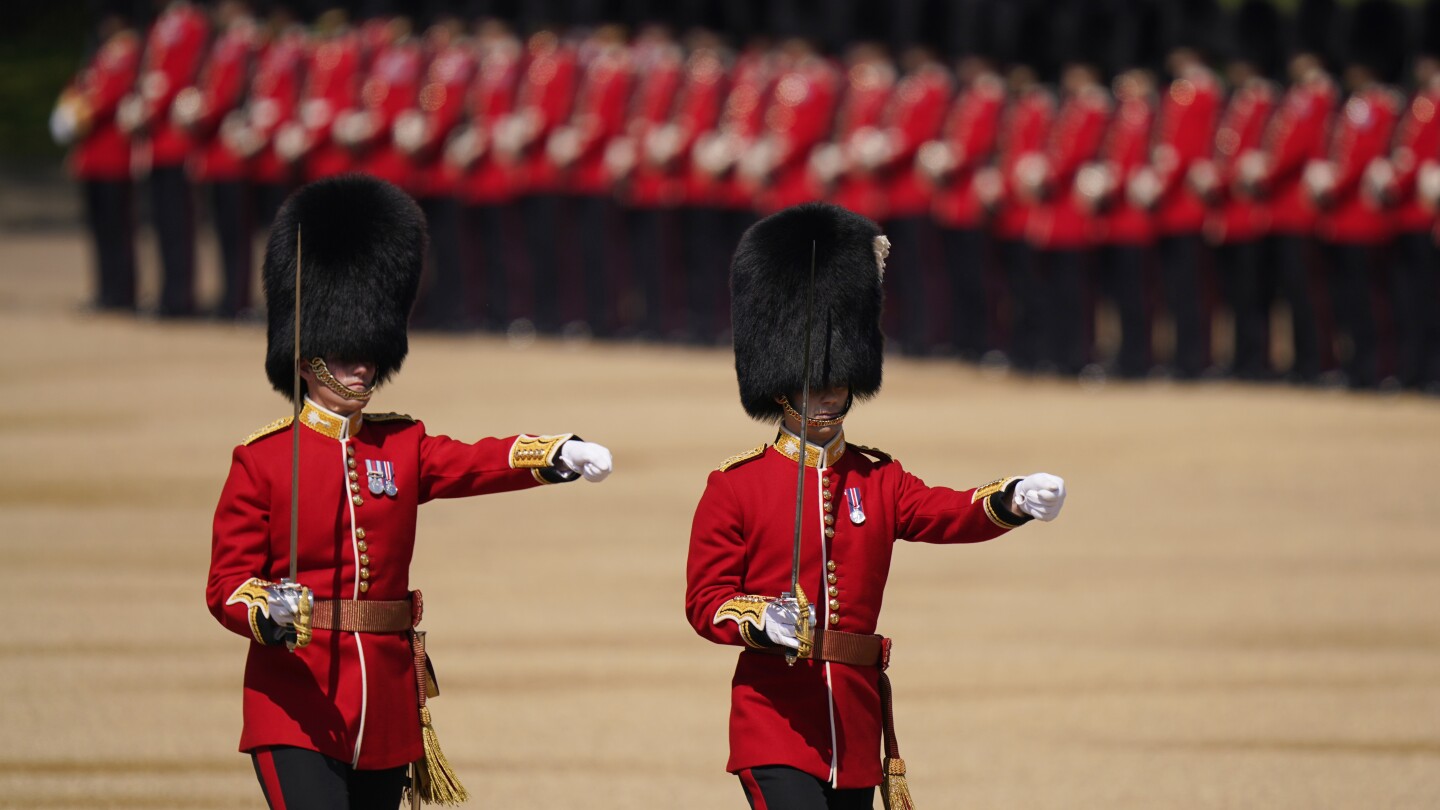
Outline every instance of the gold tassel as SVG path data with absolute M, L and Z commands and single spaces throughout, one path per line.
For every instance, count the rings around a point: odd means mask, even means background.
M 446 806 L 456 806 L 468 800 L 468 793 L 451 768 L 439 746 L 438 739 L 432 725 L 431 717 L 427 705 L 420 707 L 424 756 L 416 765 L 413 790 L 424 803 Z
M 884 759 L 884 776 L 882 782 L 882 799 L 885 810 L 914 810 L 914 805 L 908 788 L 905 765 L 903 759 L 897 758 L 888 758 Z

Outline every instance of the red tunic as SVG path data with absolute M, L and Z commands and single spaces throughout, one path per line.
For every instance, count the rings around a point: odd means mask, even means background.
M 1344 105 L 1332 137 L 1330 157 L 1336 172 L 1335 185 L 1319 223 L 1319 236 L 1337 243 L 1375 245 L 1386 243 L 1392 235 L 1389 213 L 1361 193 L 1361 180 L 1371 161 L 1387 154 L 1394 127 L 1402 100 L 1391 88 L 1372 86 L 1352 95 Z
M 1097 84 L 1067 98 L 1052 128 L 1045 151 L 1047 196 L 1034 210 L 1027 224 L 1027 240 L 1041 249 L 1078 249 L 1088 246 L 1091 234 L 1088 214 L 1075 189 L 1075 178 L 1082 165 L 1095 159 L 1102 144 L 1111 108 L 1109 94 Z
M 281 158 L 275 151 L 274 136 L 281 125 L 296 115 L 304 78 L 303 74 L 306 55 L 306 43 L 303 28 L 293 27 L 276 36 L 264 50 L 259 59 L 251 85 L 246 110 L 247 122 L 262 143 L 248 164 L 250 178 L 255 182 L 269 184 L 286 184 L 292 179 L 293 167 Z
M 358 100 L 360 79 L 360 43 L 358 34 L 346 31 L 313 43 L 306 71 L 305 88 L 299 110 L 299 123 L 305 132 L 307 148 L 303 156 L 303 175 L 306 182 L 354 170 L 355 162 L 352 153 L 334 140 L 334 124 L 339 113 L 355 106 Z
M 1435 222 L 1435 213 L 1426 207 L 1417 194 L 1416 185 L 1420 166 L 1427 160 L 1433 161 L 1440 157 L 1440 116 L 1436 113 L 1440 104 L 1440 81 L 1415 93 L 1396 128 L 1391 160 L 1395 175 L 1391 192 L 1394 207 L 1393 222 L 1397 233 L 1422 233 L 1430 230 Z
M 1152 164 L 1160 184 L 1160 191 L 1154 209 L 1156 230 L 1161 235 L 1197 234 L 1202 232 L 1206 213 L 1203 203 L 1186 182 L 1192 165 L 1209 154 L 1219 111 L 1219 88 L 1212 73 L 1207 69 L 1199 68 L 1191 71 L 1171 83 L 1162 101 L 1158 126 L 1158 136 L 1152 157 Z
M 575 49 L 571 44 L 562 42 L 547 32 L 533 36 L 528 45 L 529 58 L 520 82 L 514 119 L 522 123 L 526 137 L 516 153 L 504 157 L 514 166 L 513 185 L 519 193 L 558 193 L 561 189 L 559 173 L 546 154 L 545 146 L 553 130 L 569 119 L 574 102 L 579 73 Z
M 1327 125 L 1335 100 L 1333 84 L 1326 78 L 1312 78 L 1290 87 L 1265 132 L 1263 147 L 1268 168 L 1264 182 L 1255 191 L 1264 201 L 1267 211 L 1266 220 L 1272 233 L 1307 236 L 1314 232 L 1316 213 L 1304 189 L 1303 172 L 1308 162 L 1324 156 Z
M 807 56 L 792 62 L 778 78 L 767 102 L 764 118 L 766 137 L 774 144 L 775 153 L 766 176 L 750 178 L 757 209 L 763 216 L 816 198 L 808 176 L 808 165 L 811 151 L 830 129 L 838 92 L 838 77 L 836 69 L 829 61 L 817 56 Z
M 945 110 L 952 91 L 952 82 L 949 73 L 936 62 L 923 65 L 901 79 L 891 96 L 882 116 L 881 126 L 886 136 L 889 147 L 886 158 L 876 171 L 878 191 L 884 202 L 884 216 L 888 218 L 926 216 L 931 206 L 930 188 L 914 172 L 915 157 L 921 145 L 937 136 L 944 122 Z
M 765 101 L 777 73 L 774 57 L 766 50 L 749 50 L 737 58 L 716 128 L 698 135 L 686 175 L 686 197 L 692 204 L 733 210 L 751 208 L 751 198 L 736 169 L 737 158 L 765 131 Z
M 1097 244 L 1132 246 L 1147 246 L 1153 241 L 1154 233 L 1150 212 L 1133 203 L 1126 192 L 1132 178 L 1147 165 L 1149 148 L 1154 120 L 1154 102 L 1148 94 L 1121 98 L 1101 150 L 1099 165 L 1105 169 L 1115 184 L 1092 221 L 1092 238 Z
M 683 142 L 677 121 L 682 88 L 686 83 L 687 70 L 683 51 L 671 42 L 635 48 L 632 58 L 635 72 L 635 86 L 625 129 L 625 136 L 614 143 L 628 152 L 625 162 L 617 163 L 607 160 L 607 179 L 629 206 L 640 208 L 670 207 L 678 201 L 679 187 L 675 180 L 675 170 L 680 158 L 688 157 L 688 143 Z M 674 138 L 675 145 L 658 160 L 655 144 L 665 138 Z M 696 54 L 696 59 L 708 59 L 718 67 L 713 50 Z
M 627 118 L 627 108 L 633 76 L 633 68 L 628 50 L 621 45 L 609 45 L 600 49 L 587 62 L 567 127 L 559 132 L 575 139 L 575 154 L 565 166 L 553 165 L 559 180 L 567 193 L 590 196 L 609 196 L 610 184 L 604 161 L 607 145 L 624 131 Z
M 416 105 L 425 71 L 425 55 L 420 41 L 408 37 L 385 46 L 377 52 L 362 86 L 357 110 L 371 115 L 374 127 L 369 136 L 349 145 L 356 158 L 356 169 L 394 184 L 414 194 L 410 162 L 394 141 L 394 129 L 398 116 Z
M 254 640 L 247 605 L 230 599 L 251 577 L 277 583 L 289 573 L 292 433 L 287 418 L 235 449 L 231 470 L 217 505 L 206 599 L 212 613 L 227 629 L 251 639 L 244 680 L 242 751 L 278 744 L 314 750 L 362 769 L 386 769 L 415 761 L 422 753 L 414 661 L 407 635 L 315 630 L 311 644 L 292 654 L 282 646 L 266 646 Z M 427 434 L 422 423 L 394 415 L 366 415 L 361 427 L 307 403 L 301 417 L 300 503 L 298 582 L 310 588 L 317 600 L 399 600 L 407 597 L 418 506 L 431 500 L 517 490 L 543 483 L 535 469 L 517 469 L 511 464 L 516 439 L 483 439 L 473 444 Z M 373 496 L 367 485 L 367 462 L 388 462 L 397 491 L 395 496 Z
M 196 85 L 202 101 L 202 112 L 188 130 L 195 146 L 188 165 L 191 176 L 200 182 L 234 181 L 245 179 L 247 161 L 231 147 L 220 134 L 221 125 L 227 116 L 239 108 L 243 100 L 252 62 L 259 47 L 258 32 L 253 22 L 245 20 L 233 25 L 222 34 L 212 48 Z
M 97 52 L 91 62 L 77 78 L 71 90 L 77 94 L 85 112 L 82 132 L 69 158 L 70 169 L 78 179 L 108 181 L 125 180 L 131 178 L 131 143 L 116 123 L 116 112 L 121 100 L 134 84 L 140 63 L 140 45 L 138 37 L 132 31 L 122 31 L 109 38 Z
M 478 73 L 470 92 L 469 106 L 471 115 L 470 126 L 476 144 L 474 157 L 458 179 L 459 196 L 464 203 L 471 205 L 485 205 L 508 201 L 513 195 L 513 172 L 511 167 L 497 158 L 495 147 L 496 125 L 514 110 L 523 54 L 520 43 L 512 38 L 504 37 L 485 44 L 482 48 L 478 66 Z
M 1241 155 L 1261 147 L 1266 126 L 1275 107 L 1276 93 L 1274 86 L 1268 81 L 1259 79 L 1248 82 L 1234 91 L 1217 128 L 1213 153 L 1214 187 L 1206 194 L 1210 209 L 1206 225 L 1207 235 L 1212 242 L 1224 244 L 1254 240 L 1266 234 L 1267 226 L 1265 207 L 1251 197 L 1232 193 L 1239 181 L 1237 162 Z
M 1034 202 L 1019 195 L 1015 174 L 1016 165 L 1022 160 L 1041 151 L 1054 114 L 1054 99 L 1046 89 L 1036 87 L 1026 91 L 1012 106 L 1003 118 L 1000 138 L 1001 150 L 997 164 L 1002 185 L 997 202 L 993 230 L 996 237 L 1005 240 L 1023 239 Z
M 725 100 L 725 94 L 729 86 L 728 75 L 730 55 L 717 49 L 706 48 L 692 52 L 686 63 L 684 81 L 671 124 L 675 127 L 676 149 L 660 194 L 661 199 L 685 204 L 702 205 L 706 203 L 703 188 L 695 181 L 696 175 L 692 172 L 694 149 L 700 137 L 716 129 Z
M 397 128 L 396 137 L 408 161 L 412 193 L 418 197 L 438 197 L 453 195 L 458 187 L 459 173 L 442 159 L 443 146 L 464 118 L 466 90 L 472 85 L 476 71 L 476 59 L 471 49 L 464 44 L 456 43 L 438 49 L 433 55 L 413 107 L 401 114 L 407 119 L 400 126 L 411 127 L 423 121 L 418 142 L 401 141 L 403 133 Z
M 147 39 L 139 86 L 149 140 L 151 165 L 158 167 L 183 166 L 191 148 L 189 135 L 171 119 L 171 106 L 177 94 L 195 81 L 204 55 L 209 33 L 209 25 L 203 12 L 189 3 L 177 2 L 168 7 L 160 16 L 152 28 Z
M 817 146 L 816 150 L 839 150 L 844 155 L 845 167 L 831 188 L 824 179 L 815 175 L 813 168 L 809 176 L 812 195 L 817 198 L 828 198 L 831 202 L 874 220 L 883 219 L 887 204 L 879 187 L 879 180 L 874 171 L 858 165 L 858 149 L 862 139 L 878 137 L 882 131 L 883 118 L 888 100 L 895 88 L 898 76 L 888 61 L 875 60 L 852 65 L 845 72 L 845 81 L 835 118 L 832 143 Z
M 956 99 L 944 125 L 942 140 L 949 145 L 955 158 L 955 164 L 940 187 L 934 190 L 933 215 L 940 225 L 947 228 L 968 229 L 980 227 L 986 216 L 985 209 L 976 195 L 973 180 L 976 169 L 989 163 L 995 150 L 1001 114 L 1005 103 L 1003 82 L 995 74 L 982 74 Z
M 780 442 L 790 447 L 789 457 L 772 444 L 735 458 L 710 475 L 694 517 L 687 569 L 686 615 L 697 633 L 713 642 L 743 647 L 732 683 L 729 772 L 770 764 L 793 767 L 846 789 L 880 784 L 881 724 L 877 669 L 803 660 L 790 667 L 783 657 L 751 651 L 737 623 L 716 617 L 727 601 L 747 594 L 773 597 L 790 590 L 793 546 L 798 440 L 782 432 Z M 800 581 L 815 606 L 817 622 L 830 629 L 865 634 L 876 632 L 895 539 L 944 544 L 993 539 L 1016 525 L 995 512 L 989 493 L 1004 489 L 1002 481 L 978 490 L 959 491 L 926 485 L 883 454 L 846 444 L 840 436 L 822 453 L 811 445 L 809 455 L 819 466 L 807 466 Z M 857 524 L 850 515 L 846 490 L 856 490 L 864 518 Z

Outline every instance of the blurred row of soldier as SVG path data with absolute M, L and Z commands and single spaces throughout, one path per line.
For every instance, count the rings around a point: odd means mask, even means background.
M 902 352 L 998 359 L 1026 371 L 1196 378 L 1214 372 L 1250 379 L 1343 380 L 1356 387 L 1440 385 L 1440 229 L 1440 27 L 1435 2 L 1408 10 L 1385 0 L 1365 0 L 1317 30 L 1346 32 L 1338 52 L 1263 2 L 1247 1 L 1225 19 L 1228 35 L 1203 41 L 1183 16 L 1153 56 L 1117 65 L 1100 51 L 1120 37 L 1149 42 L 1108 3 L 1029 4 L 1018 52 L 998 55 L 981 44 L 950 62 L 923 36 L 895 48 L 862 27 L 856 40 L 830 54 L 797 29 L 784 38 L 748 37 L 737 51 L 712 29 L 647 24 L 537 29 L 522 38 L 505 20 L 436 15 L 418 32 L 406 17 L 383 14 L 356 21 L 333 9 L 304 24 L 279 6 L 262 23 L 242 1 L 168 4 L 143 37 L 110 16 L 94 58 L 62 96 L 51 122 L 56 138 L 70 142 L 98 255 L 97 307 L 136 308 L 135 179 L 145 179 L 162 266 L 159 316 L 195 316 L 196 201 L 204 199 L 216 231 L 224 283 L 213 314 L 242 317 L 252 308 L 252 239 L 297 184 L 346 172 L 368 172 L 409 190 L 429 217 L 431 248 L 416 326 L 500 330 L 522 321 L 540 330 L 714 342 L 728 339 L 728 256 L 755 218 L 810 199 L 828 199 L 880 222 L 894 245 L 887 284 L 887 333 Z

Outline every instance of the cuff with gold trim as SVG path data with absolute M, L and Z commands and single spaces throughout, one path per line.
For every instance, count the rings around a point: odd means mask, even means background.
M 764 631 L 765 609 L 772 598 L 758 595 L 742 594 L 731 598 L 721 605 L 712 622 L 717 625 L 724 621 L 733 621 L 737 623 L 742 641 L 751 649 L 769 649 L 777 646 Z
M 240 604 L 245 606 L 252 637 L 257 643 L 268 646 L 288 645 L 292 648 L 305 647 L 312 637 L 308 598 L 300 600 L 302 612 L 294 625 L 282 625 L 270 617 L 268 590 L 275 587 L 275 583 L 257 578 L 252 578 L 239 585 L 227 600 L 225 605 Z
M 538 436 L 523 434 L 518 436 L 511 448 L 509 463 L 512 469 L 529 469 L 537 481 L 543 484 L 561 483 L 575 480 L 580 477 L 577 472 L 571 471 L 558 464 L 560 449 L 566 442 L 577 437 L 573 434 L 546 435 Z
M 976 489 L 972 496 L 972 503 L 983 500 L 983 506 L 986 516 L 998 527 L 1008 530 L 1016 528 L 1032 520 L 1031 516 L 1022 514 L 1018 515 L 1011 511 L 1009 507 L 1013 499 L 1014 490 L 1023 477 L 1013 476 L 994 481 Z

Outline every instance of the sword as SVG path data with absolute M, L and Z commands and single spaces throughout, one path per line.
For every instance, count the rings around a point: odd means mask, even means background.
M 810 386 L 811 357 L 813 320 L 813 294 L 816 252 L 816 243 L 812 239 L 812 253 L 806 295 L 805 331 L 803 356 L 804 357 L 800 428 L 800 440 L 792 562 L 792 590 L 797 606 L 796 632 L 799 648 L 793 653 L 786 655 L 787 664 L 793 666 L 797 659 L 810 657 L 813 649 L 813 631 L 809 616 L 810 606 L 800 582 L 801 548 L 804 504 L 803 499 L 808 439 L 808 401 Z M 786 593 L 781 598 L 789 598 L 792 594 Z
M 302 228 L 297 223 L 297 239 L 294 312 L 294 338 L 292 372 L 293 409 L 292 430 L 292 463 L 289 576 L 282 584 L 297 585 L 298 567 L 298 548 L 300 439 L 301 387 L 299 367 L 300 358 L 301 296 L 301 244 Z

